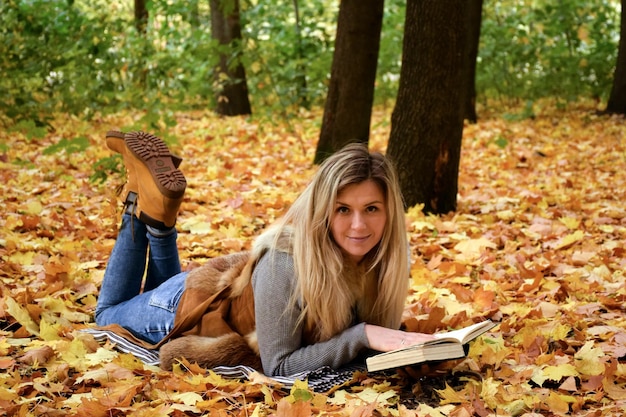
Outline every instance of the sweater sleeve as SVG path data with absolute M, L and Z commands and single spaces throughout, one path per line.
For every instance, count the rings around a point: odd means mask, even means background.
M 258 262 L 253 273 L 252 282 L 254 293 L 256 327 L 261 359 L 264 371 L 268 376 L 279 375 L 286 376 L 327 366 L 337 369 L 355 359 L 363 349 L 370 348 L 365 332 L 365 323 L 361 323 L 347 329 L 328 340 L 303 347 L 302 339 L 303 325 L 296 325 L 301 310 L 299 304 L 292 308 L 289 304 L 291 295 L 294 290 L 295 273 L 292 256 L 286 253 L 269 251 Z

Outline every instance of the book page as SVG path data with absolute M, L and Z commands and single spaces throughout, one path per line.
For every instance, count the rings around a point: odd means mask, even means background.
M 434 334 L 438 341 L 455 341 L 464 344 L 472 340 L 490 329 L 496 325 L 489 320 L 481 322 L 476 323 L 467 327 L 448 332 Z
M 453 331 L 435 334 L 436 339 L 398 349 L 393 351 L 378 354 L 367 358 L 366 362 L 369 371 L 384 369 L 396 366 L 401 366 L 435 360 L 444 360 L 463 357 L 466 352 L 462 346 L 494 327 L 496 324 L 489 320 L 487 320 Z

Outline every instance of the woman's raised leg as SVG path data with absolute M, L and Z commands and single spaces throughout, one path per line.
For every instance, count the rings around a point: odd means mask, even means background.
M 125 213 L 122 217 L 119 233 L 107 265 L 101 287 L 95 314 L 96 323 L 100 325 L 104 317 L 104 312 L 111 307 L 117 305 L 134 297 L 140 293 L 142 282 L 145 272 L 148 247 L 148 242 L 146 225 L 134 218 L 129 214 Z
M 159 286 L 167 280 L 181 272 L 180 260 L 176 242 L 177 238 L 177 232 L 174 227 L 164 230 L 147 226 L 148 231 L 147 236 L 149 243 L 149 249 L 148 264 L 144 289 L 145 291 L 149 291 Z

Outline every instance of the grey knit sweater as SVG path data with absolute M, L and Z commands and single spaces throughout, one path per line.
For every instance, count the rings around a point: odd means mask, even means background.
M 302 337 L 303 325 L 297 325 L 297 319 L 301 311 L 299 307 L 289 308 L 289 301 L 295 287 L 295 274 L 292 256 L 288 253 L 268 251 L 259 261 L 254 270 L 252 280 L 254 294 L 256 325 L 261 359 L 265 373 L 270 376 L 277 375 L 289 376 L 301 372 L 314 370 L 326 365 L 336 369 L 354 360 L 360 352 L 370 347 L 365 332 L 365 323 L 361 323 L 347 329 L 329 340 L 311 345 L 303 346 Z

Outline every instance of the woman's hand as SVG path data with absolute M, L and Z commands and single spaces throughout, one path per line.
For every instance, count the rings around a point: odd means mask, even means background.
M 421 343 L 435 339 L 435 337 L 429 334 L 417 333 L 391 329 L 375 325 L 367 324 L 365 326 L 365 332 L 369 342 L 370 348 L 381 352 L 385 352 Z

